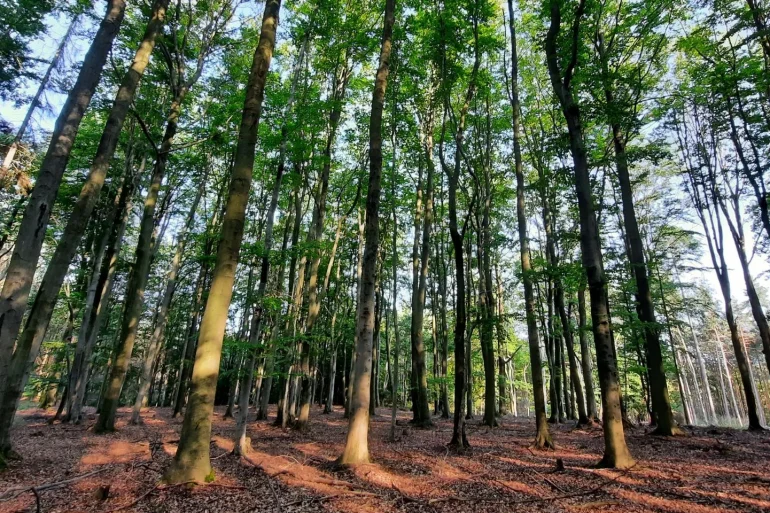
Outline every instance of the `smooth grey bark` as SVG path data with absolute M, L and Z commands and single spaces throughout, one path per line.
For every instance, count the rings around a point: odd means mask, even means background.
M 628 449 L 625 439 L 621 406 L 621 395 L 614 348 L 612 340 L 607 295 L 607 283 L 604 271 L 598 224 L 594 205 L 580 110 L 571 84 L 579 52 L 577 44 L 581 21 L 585 8 L 585 0 L 581 0 L 575 11 L 571 37 L 574 41 L 569 49 L 571 57 L 565 69 L 560 64 L 558 43 L 562 20 L 560 0 L 550 0 L 550 24 L 546 38 L 546 57 L 550 80 L 554 93 L 558 99 L 568 127 L 571 154 L 574 166 L 574 176 L 579 210 L 582 258 L 590 293 L 591 316 L 598 363 L 602 397 L 605 452 L 600 464 L 612 468 L 629 468 L 636 463 Z
M 368 189 L 366 199 L 366 213 L 365 242 L 360 293 L 358 300 L 356 329 L 358 339 L 355 351 L 357 355 L 354 367 L 349 425 L 345 448 L 337 462 L 343 465 L 351 465 L 369 462 L 368 438 L 369 424 L 370 381 L 372 376 L 372 358 L 375 318 L 375 297 L 377 262 L 380 242 L 379 223 L 379 212 L 381 189 L 382 161 L 382 121 L 392 48 L 393 28 L 395 21 L 395 0 L 386 0 L 383 27 L 383 33 L 378 68 L 376 73 L 369 127 L 369 154 L 370 164 Z

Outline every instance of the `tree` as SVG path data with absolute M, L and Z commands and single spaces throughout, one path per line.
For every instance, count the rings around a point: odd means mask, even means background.
M 23 379 L 30 354 L 37 354 L 37 348 L 22 340 L 14 350 L 21 325 L 52 207 L 81 122 L 99 82 L 108 54 L 122 22 L 125 11 L 125 2 L 121 0 L 111 0 L 107 5 L 105 16 L 84 60 L 80 73 L 58 117 L 46 155 L 41 165 L 34 189 L 28 200 L 15 242 L 15 246 L 0 296 L 0 387 L 0 409 L 3 419 L 0 423 L 0 459 L 10 450 L 9 429 L 16 410 L 16 405 L 24 387 Z
M 352 465 L 368 463 L 370 458 L 368 444 L 370 389 L 372 376 L 372 349 L 374 334 L 374 321 L 375 283 L 380 240 L 379 227 L 379 211 L 381 188 L 382 162 L 382 121 L 391 57 L 396 10 L 396 0 L 386 0 L 385 6 L 381 47 L 378 67 L 375 79 L 369 126 L 369 181 L 366 198 L 365 247 L 364 246 L 361 286 L 358 296 L 356 329 L 358 337 L 355 349 L 356 358 L 353 376 L 349 426 L 344 450 L 337 462 L 342 465 Z
M 174 460 L 164 476 L 164 480 L 169 483 L 202 482 L 213 478 L 210 460 L 211 415 L 213 411 L 214 399 L 228 309 L 230 305 L 244 229 L 244 221 L 253 170 L 254 155 L 267 75 L 275 46 L 281 0 L 268 0 L 265 6 L 258 45 L 255 51 L 248 82 L 233 169 L 210 291 L 201 323 L 200 332 L 191 379 L 190 397 L 184 419 L 180 441 Z
M 517 46 L 515 17 L 512 0 L 508 0 L 509 25 L 511 50 L 511 70 L 509 95 L 512 111 L 514 162 L 517 190 L 516 200 L 517 218 L 522 276 L 521 277 L 525 298 L 525 310 L 535 407 L 536 429 L 535 445 L 539 448 L 554 447 L 547 423 L 539 336 L 536 319 L 534 291 L 532 281 L 532 267 L 530 259 L 529 241 L 525 205 L 526 196 L 521 145 L 521 128 L 520 115 L 521 107 L 519 93 L 519 64 Z
M 563 57 L 558 48 L 563 48 L 564 38 L 560 38 L 562 19 L 562 0 L 549 0 L 550 24 L 546 39 L 546 55 L 550 80 L 554 93 L 558 99 L 568 127 L 580 216 L 580 235 L 583 264 L 587 277 L 590 296 L 594 341 L 596 347 L 602 395 L 603 423 L 605 450 L 602 465 L 613 468 L 628 468 L 636 464 L 625 443 L 621 405 L 620 389 L 610 330 L 606 283 L 603 266 L 596 214 L 594 210 L 588 163 L 579 106 L 571 87 L 579 53 L 578 43 L 582 17 L 585 10 L 585 0 L 581 0 L 572 14 L 571 43 L 568 47 L 566 66 L 562 65 Z

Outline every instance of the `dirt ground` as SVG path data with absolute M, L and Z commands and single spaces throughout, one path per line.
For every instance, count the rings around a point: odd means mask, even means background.
M 128 410 L 121 410 L 116 434 L 96 435 L 91 431 L 96 418 L 91 413 L 83 425 L 47 424 L 53 413 L 36 410 L 20 412 L 13 438 L 15 447 L 24 459 L 0 474 L 0 512 L 272 512 L 444 512 L 531 511 L 554 512 L 770 512 L 770 435 L 722 429 L 687 429 L 688 436 L 669 439 L 654 437 L 637 427 L 626 435 L 638 465 L 627 471 L 602 470 L 592 467 L 600 458 L 603 445 L 601 428 L 576 429 L 571 425 L 552 426 L 557 451 L 531 450 L 534 419 L 506 417 L 495 430 L 480 426 L 478 420 L 469 421 L 470 451 L 458 456 L 445 447 L 451 436 L 451 421 L 436 419 L 434 428 L 421 430 L 408 427 L 409 412 L 399 412 L 398 442 L 388 442 L 390 413 L 383 408 L 371 423 L 370 448 L 375 463 L 350 470 L 337 470 L 332 463 L 342 451 L 347 424 L 340 411 L 324 416 L 318 408 L 313 411 L 311 429 L 306 433 L 280 430 L 267 421 L 250 424 L 253 451 L 248 460 L 230 456 L 235 421 L 222 418 L 222 411 L 217 409 L 211 451 L 217 479 L 209 485 L 160 487 L 157 481 L 176 450 L 182 419 L 171 419 L 169 409 L 147 409 L 142 426 L 127 426 Z M 557 458 L 564 462 L 564 471 L 556 471 Z

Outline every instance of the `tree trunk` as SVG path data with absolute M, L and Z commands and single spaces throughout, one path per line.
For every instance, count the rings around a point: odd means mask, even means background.
M 659 332 L 657 325 L 642 241 L 636 215 L 626 149 L 626 137 L 617 118 L 619 109 L 615 100 L 615 92 L 610 80 L 604 49 L 603 39 L 600 34 L 598 44 L 606 104 L 613 144 L 616 170 L 621 193 L 623 221 L 627 238 L 628 257 L 635 283 L 635 304 L 638 317 L 641 323 L 644 341 L 653 417 L 656 423 L 655 434 L 670 436 L 683 433 L 677 427 L 673 417 L 667 383 Z
M 259 355 L 257 350 L 261 339 L 264 311 L 264 298 L 269 277 L 270 261 L 270 254 L 272 250 L 274 221 L 285 167 L 286 133 L 287 129 L 285 123 L 283 128 L 284 136 L 281 145 L 281 153 L 278 164 L 269 207 L 267 212 L 260 271 L 260 278 L 257 292 L 254 302 L 255 306 L 251 324 L 247 362 L 245 366 L 245 371 L 240 384 L 240 394 L 238 402 L 239 410 L 235 439 L 234 454 L 249 454 L 251 447 L 250 440 L 246 435 L 249 406 L 249 395 L 251 391 L 256 362 Z M 259 401 L 258 394 L 255 401 Z
M 349 426 L 345 449 L 337 462 L 343 465 L 353 465 L 369 462 L 368 438 L 369 419 L 370 384 L 372 368 L 372 351 L 374 323 L 374 310 L 377 261 L 379 250 L 379 211 L 381 191 L 382 158 L 382 117 L 391 56 L 393 27 L 395 22 L 395 0 L 386 0 L 381 51 L 373 95 L 369 129 L 370 133 L 369 149 L 370 165 L 369 180 L 366 204 L 365 248 L 364 249 L 361 288 L 358 300 L 356 332 L 358 336 L 355 352 L 356 360 L 353 379 Z
M 425 189 L 425 203 L 422 207 L 422 230 L 418 229 L 419 215 L 415 215 L 415 250 L 413 258 L 415 257 L 413 278 L 414 284 L 412 300 L 411 336 L 412 356 L 412 369 L 416 386 L 414 393 L 413 424 L 419 427 L 428 427 L 432 426 L 427 390 L 427 374 L 423 326 L 430 255 L 433 215 L 433 180 L 435 167 L 432 157 L 433 146 L 432 127 L 432 122 L 429 122 L 430 129 L 426 132 L 424 145 L 427 159 L 427 173 Z M 422 242 L 419 259 L 417 259 L 417 241 L 421 230 Z M 418 195 L 418 210 L 420 200 Z
M 130 362 L 135 341 L 138 334 L 144 303 L 144 295 L 149 276 L 153 253 L 156 208 L 173 140 L 176 134 L 181 113 L 181 106 L 188 89 L 183 87 L 173 99 L 167 120 L 163 141 L 157 154 L 152 176 L 145 201 L 135 253 L 135 258 L 126 292 L 124 309 L 121 327 L 121 333 L 110 376 L 110 384 L 105 394 L 101 412 L 94 429 L 96 433 L 115 431 L 115 420 L 121 392 Z M 146 366 L 150 369 L 142 371 L 148 378 L 160 347 L 163 325 L 157 337 L 153 334 L 148 350 Z M 143 398 L 142 396 L 138 407 L 133 407 L 136 413 L 132 413 L 132 422 L 137 422 Z M 139 395 L 144 396 L 146 392 L 140 383 Z
M 89 219 L 98 200 L 109 167 L 109 163 L 115 151 L 123 124 L 140 79 L 146 67 L 157 36 L 163 27 L 168 0 L 157 0 L 132 66 L 123 78 L 88 176 L 44 276 L 26 325 L 17 345 L 14 360 L 20 363 L 28 360 L 32 354 L 36 354 L 45 335 L 61 285 L 78 248 Z M 0 411 L 10 417 L 15 409 L 16 396 L 20 394 L 24 384 L 20 382 L 23 372 L 16 377 L 8 380 L 8 386 L 14 387 L 18 392 L 10 390 L 4 396 Z M 4 331 L 15 323 L 15 308 L 3 313 L 4 306 L 10 304 L 1 300 L 5 297 L 4 293 L 0 297 L 0 318 L 6 315 L 0 334 L 0 349 L 4 344 Z M 47 212 L 44 221 L 37 229 L 44 234 L 48 216 Z M 4 285 L 4 291 L 8 287 L 11 275 L 9 267 L 9 274 Z M 15 257 L 19 251 L 19 243 L 17 239 Z M 0 440 L 2 440 L 4 428 L 0 427 Z M 40 212 L 46 212 L 45 206 L 41 205 Z M 27 208 L 34 204 L 31 198 Z M 0 361 L 2 361 L 2 348 L 0 350 Z M 26 287 L 25 298 L 30 290 Z M 40 255 L 38 244 L 36 254 Z M 5 443 L 0 441 L 1 448 Z
M 514 150 L 514 160 L 517 189 L 517 222 L 519 237 L 520 255 L 525 301 L 525 308 L 533 392 L 535 406 L 536 424 L 535 446 L 541 449 L 554 446 L 548 427 L 545 400 L 543 389 L 543 378 L 539 336 L 536 318 L 532 270 L 530 255 L 525 202 L 525 183 L 521 150 L 521 110 L 519 94 L 519 66 L 513 4 L 513 0 L 508 0 L 509 22 L 511 37 L 511 97 Z
M 222 230 L 210 292 L 201 323 L 200 334 L 191 380 L 190 399 L 185 415 L 178 450 L 170 467 L 163 478 L 167 483 L 202 482 L 213 477 L 210 458 L 211 419 L 224 335 L 244 229 L 245 214 L 251 184 L 259 123 L 264 95 L 264 88 L 274 48 L 281 0 L 266 0 L 258 47 L 255 52 L 247 87 L 234 164 Z
M 143 174 L 147 158 L 144 158 L 137 173 L 131 167 L 131 159 L 129 159 L 123 185 L 119 193 L 116 215 L 108 232 L 108 237 L 100 267 L 94 269 L 95 273 L 88 291 L 85 310 L 79 334 L 72 368 L 70 372 L 68 389 L 70 394 L 68 411 L 63 420 L 79 423 L 81 419 L 81 411 L 86 397 L 87 379 L 90 367 L 90 359 L 99 333 L 107 315 L 124 234 L 133 205 L 132 201 L 138 178 Z
M 14 372 L 15 377 L 10 379 L 9 373 L 14 365 L 12 358 L 16 344 L 51 212 L 81 121 L 101 78 L 103 68 L 124 16 L 125 0 L 111 0 L 107 5 L 106 13 L 86 55 L 80 72 L 57 119 L 49 146 L 40 168 L 34 188 L 28 199 L 0 296 L 0 396 L 5 393 L 6 383 L 19 392 L 9 391 L 12 396 L 18 395 L 23 388 L 23 383 L 12 383 L 22 376 L 23 368 Z M 0 454 L 9 448 L 5 424 L 9 425 L 15 412 L 15 396 L 7 400 L 3 399 L 2 414 L 4 421 L 0 422 Z M 17 349 L 20 353 L 15 362 L 23 367 L 28 360 L 32 347 L 19 343 Z
M 195 214 L 203 193 L 208 173 L 205 173 L 189 211 L 184 227 L 178 235 L 176 248 L 166 280 L 166 286 L 161 301 L 156 324 L 149 343 L 146 357 L 143 364 L 140 386 L 132 411 L 131 424 L 139 423 L 142 404 L 148 392 L 151 376 L 152 363 L 156 358 L 164 337 L 164 333 L 168 319 L 169 309 L 176 289 L 178 272 L 181 266 L 187 239 L 187 233 L 192 227 L 195 218 Z
M 585 146 L 579 105 L 575 101 L 571 87 L 572 72 L 576 63 L 578 48 L 572 48 L 573 60 L 567 68 L 566 76 L 562 76 L 559 64 L 559 52 L 557 48 L 557 41 L 561 27 L 561 11 L 559 2 L 552 0 L 550 4 L 550 25 L 546 39 L 546 55 L 550 80 L 555 94 L 558 98 L 568 126 L 571 153 L 573 159 L 576 191 L 578 200 L 583 266 L 587 276 L 591 302 L 591 315 L 598 362 L 602 397 L 605 452 L 601 465 L 612 468 L 629 468 L 635 464 L 626 444 L 622 419 L 620 389 L 616 361 L 614 357 L 607 303 L 607 286 L 600 243 L 599 228 L 593 203 L 587 152 Z M 572 31 L 578 31 L 586 1 L 581 0 L 576 12 Z
M 329 117 L 329 129 L 323 153 L 324 165 L 319 184 L 309 232 L 307 242 L 312 245 L 318 242 L 323 237 L 323 228 L 326 212 L 326 205 L 332 160 L 332 151 L 341 117 L 350 71 L 347 54 L 340 57 L 344 61 L 335 72 L 332 98 L 333 104 Z M 322 256 L 320 251 L 313 256 L 310 264 L 307 288 L 308 313 L 305 324 L 305 332 L 300 345 L 300 362 L 301 386 L 300 411 L 296 424 L 297 429 L 303 430 L 308 427 L 311 401 L 311 341 L 314 327 L 320 313 L 320 305 L 324 290 L 319 293 L 318 275 Z

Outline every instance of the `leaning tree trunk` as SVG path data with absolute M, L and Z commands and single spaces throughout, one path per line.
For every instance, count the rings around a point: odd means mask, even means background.
M 251 323 L 249 338 L 248 358 L 245 367 L 245 371 L 240 384 L 240 394 L 238 400 L 239 411 L 235 439 L 234 454 L 249 454 L 252 442 L 246 436 L 249 406 L 249 398 L 258 354 L 257 350 L 261 337 L 264 313 L 264 298 L 268 282 L 270 265 L 270 252 L 272 251 L 274 222 L 285 165 L 286 135 L 286 126 L 283 127 L 284 137 L 281 146 L 281 153 L 278 164 L 269 207 L 266 216 L 266 223 L 263 241 L 263 253 L 261 261 L 260 276 L 257 294 L 253 301 L 255 305 Z M 254 401 L 259 403 L 259 393 Z
M 243 235 L 245 217 L 252 177 L 259 123 L 264 95 L 265 82 L 274 50 L 281 0 L 266 0 L 259 42 L 254 57 L 246 90 L 246 95 L 222 231 L 209 296 L 203 316 L 191 381 L 190 396 L 183 423 L 179 446 L 173 461 L 163 479 L 169 483 L 202 482 L 213 477 L 210 460 L 211 419 L 224 335 Z
M 94 274 L 87 296 L 86 306 L 78 338 L 75 355 L 69 377 L 69 406 L 63 421 L 80 422 L 82 407 L 85 400 L 87 385 L 87 378 L 90 368 L 90 360 L 99 332 L 107 314 L 124 233 L 133 205 L 132 199 L 138 179 L 143 173 L 146 160 L 144 158 L 137 173 L 131 167 L 131 159 L 129 159 L 123 185 L 120 191 L 115 219 L 109 229 L 101 266 L 94 269 Z
M 558 98 L 568 127 L 570 146 L 574 166 L 575 184 L 578 201 L 582 256 L 590 293 L 592 323 L 598 363 L 602 396 L 605 453 L 600 465 L 613 468 L 629 468 L 635 464 L 626 444 L 621 409 L 621 394 L 616 361 L 614 356 L 607 302 L 607 283 L 604 271 L 597 218 L 593 202 L 587 154 L 580 115 L 580 108 L 575 99 L 571 87 L 572 74 L 577 58 L 577 48 L 573 49 L 573 61 L 568 65 L 566 75 L 562 77 L 557 41 L 561 27 L 561 16 L 560 3 L 556 0 L 550 0 L 550 26 L 547 34 L 545 47 L 550 80 L 555 94 Z M 573 31 L 580 31 L 580 22 L 586 3 L 582 0 L 575 14 Z
M 511 96 L 514 142 L 514 158 L 517 187 L 517 219 L 520 247 L 520 257 L 525 300 L 525 309 L 529 348 L 536 421 L 536 434 L 535 445 L 539 448 L 553 447 L 553 442 L 548 428 L 538 327 L 536 319 L 532 264 L 530 258 L 525 199 L 525 186 L 521 147 L 521 110 L 518 83 L 519 79 L 517 45 L 513 6 L 512 0 L 508 0 L 509 18 L 509 25 L 511 33 L 512 70 L 511 79 Z
M 187 239 L 187 234 L 192 227 L 197 209 L 205 188 L 204 186 L 207 176 L 206 172 L 190 208 L 183 230 L 179 233 L 175 251 L 166 280 L 166 286 L 161 301 L 156 324 L 151 337 L 143 364 L 140 385 L 132 410 L 131 424 L 139 424 L 141 408 L 149 391 L 152 375 L 152 367 L 155 361 L 163 339 L 171 303 L 176 289 L 178 272 L 181 266 Z
M 606 104 L 609 118 L 615 158 L 615 164 L 621 193 L 623 218 L 628 244 L 628 255 L 636 286 L 635 295 L 637 315 L 641 323 L 644 339 L 653 416 L 657 424 L 654 434 L 669 436 L 683 433 L 677 427 L 673 415 L 668 389 L 660 338 L 660 332 L 656 318 L 645 258 L 643 245 L 637 219 L 629 170 L 625 136 L 619 123 L 615 118 L 618 109 L 614 95 L 614 91 L 610 83 L 602 44 L 600 44 L 600 55 L 602 66 Z
M 153 232 L 155 228 L 155 214 L 160 190 L 164 177 L 171 145 L 177 131 L 182 102 L 186 91 L 182 89 L 172 102 L 162 143 L 158 151 L 149 188 L 146 197 L 135 254 L 135 260 L 127 287 L 120 336 L 109 379 L 110 383 L 104 395 L 101 412 L 94 429 L 98 433 L 114 430 L 114 423 L 121 392 L 130 362 L 134 344 L 138 333 L 141 314 L 144 307 L 144 293 L 149 277 L 153 254 Z M 151 369 L 157 354 L 157 345 L 161 340 L 153 338 L 148 349 Z M 140 383 L 140 396 L 142 392 Z
M 369 148 L 370 168 L 366 205 L 365 247 L 363 258 L 361 289 L 358 299 L 357 324 L 358 341 L 355 349 L 356 359 L 353 376 L 349 426 L 344 450 L 338 461 L 341 465 L 353 465 L 369 462 L 368 436 L 369 424 L 370 383 L 372 371 L 372 356 L 374 332 L 376 271 L 379 248 L 379 211 L 381 191 L 382 157 L 382 120 L 392 46 L 392 37 L 395 20 L 395 0 L 386 0 L 379 65 L 376 75 L 369 126 L 370 134 Z
M 126 0 L 111 0 L 107 5 L 106 13 L 87 53 L 77 79 L 57 119 L 49 146 L 37 177 L 34 188 L 28 199 L 0 296 L 0 386 L 0 395 L 4 392 L 12 357 L 18 336 L 51 212 L 81 121 L 101 78 L 102 71 L 124 16 Z M 24 354 L 18 362 L 26 362 L 29 354 Z M 13 412 L 3 411 L 3 417 L 12 416 Z

